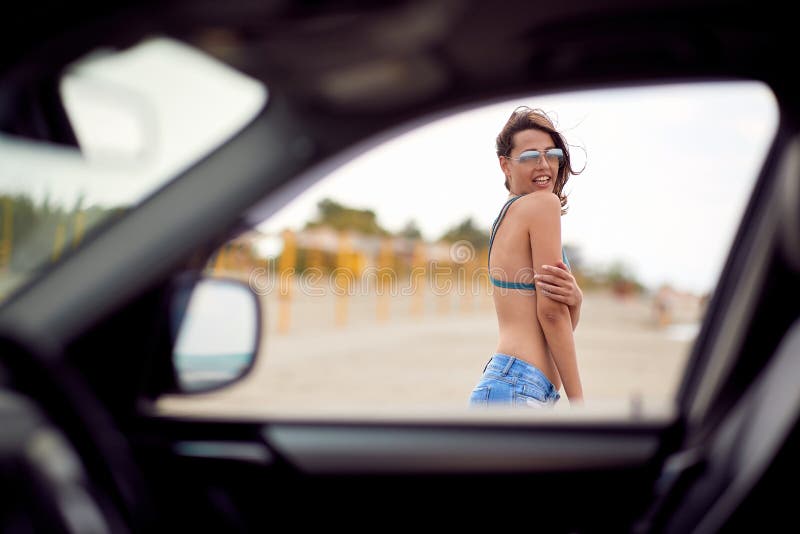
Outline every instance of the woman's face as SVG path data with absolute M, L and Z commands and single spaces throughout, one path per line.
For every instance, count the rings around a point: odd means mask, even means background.
M 502 170 L 509 179 L 510 193 L 517 195 L 522 195 L 541 190 L 553 192 L 559 169 L 558 151 L 547 153 L 548 149 L 553 149 L 557 148 L 550 135 L 542 130 L 528 129 L 516 133 L 513 137 L 513 147 L 509 157 L 500 156 L 499 160 Z M 539 157 L 535 157 L 538 153 Z

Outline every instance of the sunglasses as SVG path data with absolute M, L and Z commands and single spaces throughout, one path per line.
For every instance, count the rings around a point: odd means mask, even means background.
M 552 148 L 544 151 L 532 150 L 528 150 L 523 152 L 516 158 L 508 156 L 504 156 L 508 159 L 516 161 L 522 164 L 537 164 L 541 162 L 541 157 L 544 156 L 549 165 L 560 165 L 564 157 L 564 151 L 560 148 Z

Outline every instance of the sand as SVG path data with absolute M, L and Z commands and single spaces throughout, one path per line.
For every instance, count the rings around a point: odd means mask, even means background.
M 261 296 L 264 314 L 262 343 L 254 369 L 242 380 L 219 391 L 197 395 L 163 397 L 157 404 L 158 411 L 169 414 L 213 414 L 217 416 L 314 416 L 345 417 L 354 414 L 454 413 L 465 410 L 467 398 L 497 342 L 497 324 L 490 296 L 426 295 L 422 297 L 364 294 L 342 298 L 322 289 L 319 296 L 295 290 L 290 301 L 280 301 L 277 290 Z M 622 299 L 605 292 L 585 293 L 580 323 L 576 331 L 576 347 L 587 406 L 609 405 L 626 412 L 631 406 L 672 406 L 686 363 L 700 315 L 681 317 L 685 322 L 664 327 L 655 318 L 652 300 L 645 296 Z M 563 391 L 556 411 L 571 409 Z

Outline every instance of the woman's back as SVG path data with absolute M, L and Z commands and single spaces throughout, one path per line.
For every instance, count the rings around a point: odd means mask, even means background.
M 531 244 L 532 237 L 529 222 L 526 218 L 526 205 L 535 198 L 527 199 L 523 196 L 512 196 L 505 204 L 494 224 L 489 255 L 489 272 L 493 286 L 493 299 L 497 316 L 499 335 L 496 352 L 511 354 L 539 368 L 559 390 L 561 383 L 555 364 L 547 349 L 547 343 L 537 315 L 537 297 L 534 285 L 534 262 Z M 545 192 L 538 192 L 531 195 L 549 194 Z

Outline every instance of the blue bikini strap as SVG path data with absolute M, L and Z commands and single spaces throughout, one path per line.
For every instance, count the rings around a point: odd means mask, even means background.
M 515 196 L 507 201 L 504 205 L 500 212 L 498 216 L 495 220 L 492 226 L 491 236 L 490 237 L 489 248 L 487 256 L 487 270 L 489 267 L 489 262 L 491 254 L 492 245 L 500 223 L 504 217 L 509 208 L 512 203 L 522 196 Z

